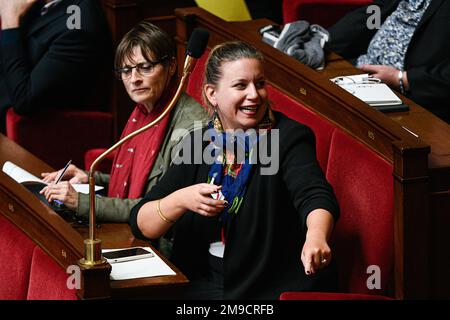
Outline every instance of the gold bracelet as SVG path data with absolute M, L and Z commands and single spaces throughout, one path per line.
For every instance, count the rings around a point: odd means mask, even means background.
M 160 203 L 161 199 L 159 199 L 156 206 L 157 212 L 160 218 L 164 221 L 168 223 L 174 223 L 177 221 L 171 220 L 169 219 L 164 216 L 162 212 L 160 207 Z

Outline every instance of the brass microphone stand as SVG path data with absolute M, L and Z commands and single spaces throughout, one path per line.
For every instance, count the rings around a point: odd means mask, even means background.
M 183 70 L 183 74 L 176 92 L 166 108 L 155 120 L 141 128 L 131 133 L 123 138 L 95 159 L 90 168 L 89 175 L 89 189 L 90 201 L 89 224 L 89 238 L 84 240 L 84 258 L 79 260 L 79 264 L 87 268 L 91 267 L 100 266 L 106 264 L 106 259 L 102 257 L 101 250 L 101 240 L 97 238 L 95 224 L 95 182 L 94 175 L 97 165 L 108 155 L 128 140 L 150 128 L 162 120 L 171 110 L 175 105 L 179 98 L 184 88 L 197 59 L 188 55 L 186 58 Z

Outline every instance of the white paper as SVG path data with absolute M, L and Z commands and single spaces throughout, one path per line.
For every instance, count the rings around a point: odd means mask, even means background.
M 21 168 L 9 161 L 6 161 L 3 166 L 3 172 L 5 173 L 12 178 L 17 182 L 20 183 L 28 181 L 32 181 L 44 183 L 42 180 L 23 169 Z
M 365 84 L 343 85 L 342 88 L 343 88 L 355 96 L 368 104 L 372 106 L 401 104 L 402 102 L 395 94 L 386 84 L 380 83 L 374 84 Z
M 3 166 L 2 170 L 6 174 L 19 183 L 27 182 L 29 181 L 38 182 L 48 185 L 43 180 L 37 177 L 25 170 L 20 167 L 9 161 L 6 161 Z M 89 194 L 89 184 L 72 184 L 75 190 L 80 193 Z M 95 192 L 104 188 L 99 186 L 95 186 Z
M 122 280 L 149 277 L 172 275 L 177 275 L 150 247 L 145 247 L 143 248 L 153 253 L 154 255 L 153 257 L 130 261 L 124 262 L 115 263 L 111 264 L 112 270 L 110 276 L 111 280 Z M 106 252 L 115 250 L 119 249 L 105 249 L 101 252 Z M 125 247 L 120 249 L 126 249 Z

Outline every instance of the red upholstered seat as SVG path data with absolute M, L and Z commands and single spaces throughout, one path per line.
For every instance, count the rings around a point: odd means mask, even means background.
M 90 168 L 92 164 L 101 154 L 107 150 L 108 149 L 101 148 L 97 148 L 99 149 L 94 149 L 88 150 L 85 154 L 84 162 L 85 168 L 86 170 L 90 170 Z M 116 150 L 110 154 L 105 157 L 98 165 L 96 169 L 96 171 L 98 171 L 109 174 L 111 172 L 113 160 L 116 153 Z
M 305 20 L 313 24 L 318 24 L 326 28 L 331 26 L 347 13 L 361 6 L 366 5 L 372 2 L 372 0 L 283 0 L 282 4 L 283 18 L 284 23 L 288 23 L 299 20 Z
M 336 225 L 331 242 L 334 248 L 339 270 L 340 285 L 343 292 L 384 295 L 392 294 L 394 258 L 394 210 L 393 169 L 392 165 L 366 147 L 361 143 L 339 129 L 336 129 L 333 134 L 330 146 L 329 160 L 326 175 L 328 180 L 333 187 L 341 210 L 341 216 Z M 369 289 L 366 282 L 373 273 L 372 269 L 367 270 L 371 266 L 379 267 L 381 289 Z
M 39 247 L 37 245 L 33 252 L 28 291 L 27 300 L 73 300 L 77 299 L 76 293 L 76 289 L 68 289 L 67 284 L 66 283 L 69 275 L 58 265 Z
M 268 86 L 269 97 L 273 104 L 272 105 L 273 110 L 279 111 L 292 119 L 309 126 L 315 134 L 316 138 L 316 156 L 323 171 L 325 171 L 327 166 L 329 149 L 332 132 L 335 128 L 331 123 L 318 116 L 297 101 L 291 98 L 277 89 L 269 85 Z
M 340 293 L 300 292 L 285 292 L 280 295 L 280 300 L 369 300 L 392 299 L 393 294 L 394 242 L 394 224 L 393 213 L 394 193 L 393 188 L 392 165 L 359 142 L 347 134 L 336 128 L 331 136 L 328 164 L 326 172 L 327 179 L 333 187 L 341 210 L 341 216 L 336 225 L 331 241 L 334 257 L 337 261 L 340 287 Z
M 111 113 L 91 111 L 68 111 L 48 110 L 45 112 L 33 114 L 32 116 L 22 116 L 15 113 L 11 107 L 7 113 L 7 136 L 14 141 L 45 162 L 57 169 L 63 167 L 70 158 L 76 166 L 82 167 L 84 160 L 84 155 L 87 150 L 95 148 L 109 147 L 113 140 L 113 126 Z
M 29 273 L 31 266 L 33 251 L 36 245 L 29 238 L 13 225 L 2 215 L 0 215 L 0 271 L 0 299 L 26 299 L 29 281 Z
M 322 299 L 364 299 L 364 294 L 375 295 L 387 295 L 392 294 L 394 251 L 393 229 L 394 195 L 393 188 L 392 165 L 365 146 L 327 121 L 311 111 L 295 100 L 289 97 L 274 87 L 268 86 L 269 96 L 273 103 L 273 109 L 282 112 L 292 119 L 309 126 L 315 132 L 316 140 L 317 158 L 336 194 L 341 210 L 341 217 L 336 226 L 332 240 L 333 245 L 339 270 L 339 275 L 342 292 L 358 293 L 363 295 L 324 295 Z M 381 289 L 369 289 L 366 282 L 369 277 L 374 271 L 369 266 L 379 267 Z M 321 293 L 314 293 L 311 297 L 306 293 L 298 293 L 298 299 L 317 299 L 321 297 Z M 295 297 L 294 292 L 289 297 Z
M 68 276 L 62 268 L 44 252 L 19 229 L 2 215 L 0 217 L 0 300 L 51 299 L 76 299 L 75 289 L 71 290 L 67 288 L 66 283 Z
M 202 105 L 202 85 L 204 77 L 205 68 L 205 64 L 210 51 L 208 48 L 198 60 L 189 78 L 188 83 L 186 87 L 186 92 L 195 99 Z

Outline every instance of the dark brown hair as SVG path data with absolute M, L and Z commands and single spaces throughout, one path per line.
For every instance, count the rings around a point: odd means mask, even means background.
M 116 69 L 122 68 L 126 58 L 132 61 L 133 48 L 137 46 L 141 48 L 144 57 L 148 62 L 153 62 L 162 60 L 161 63 L 166 67 L 172 59 L 175 58 L 176 48 L 174 41 L 169 35 L 159 28 L 146 20 L 143 20 L 134 27 L 127 33 L 124 36 L 118 46 L 116 52 L 114 65 Z

